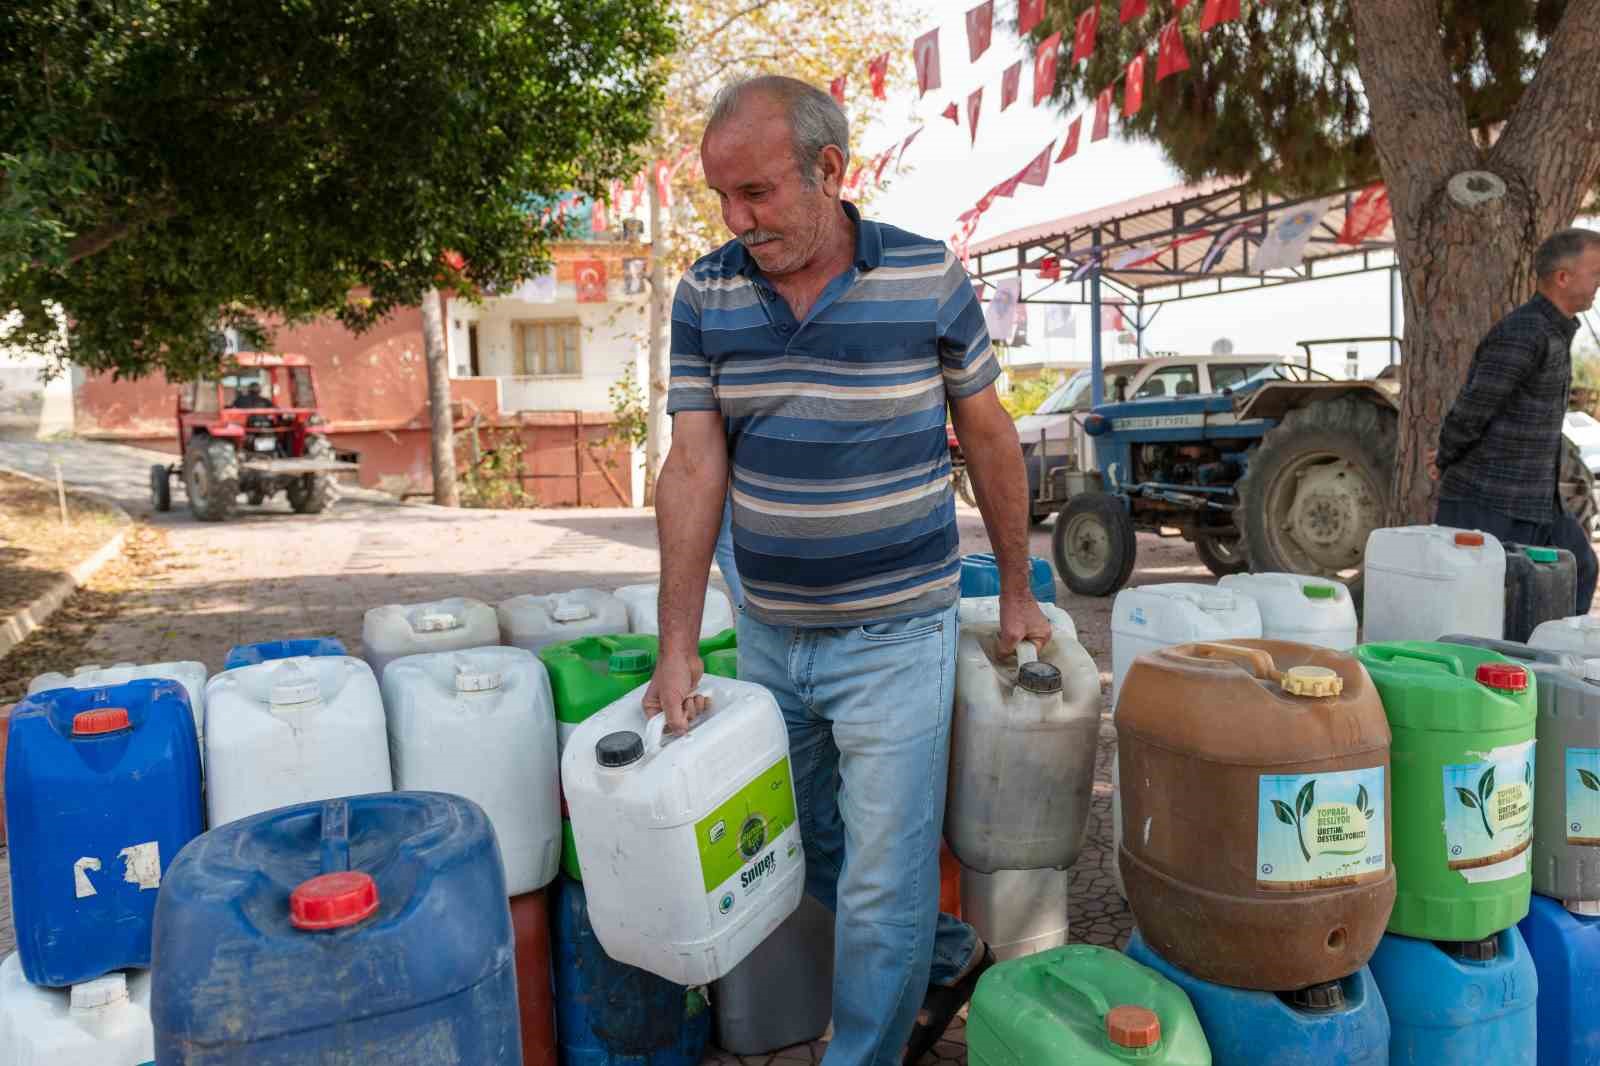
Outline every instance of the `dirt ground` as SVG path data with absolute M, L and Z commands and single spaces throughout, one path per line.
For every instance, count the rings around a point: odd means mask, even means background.
M 54 487 L 0 473 L 0 618 L 25 606 L 54 585 L 71 567 L 96 552 L 126 520 L 115 508 L 68 492 L 67 500 L 67 524 L 62 526 L 58 496 Z

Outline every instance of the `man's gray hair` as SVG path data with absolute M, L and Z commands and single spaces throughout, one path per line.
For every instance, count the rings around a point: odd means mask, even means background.
M 849 159 L 849 124 L 843 110 L 831 95 L 797 79 L 776 75 L 765 75 L 741 79 L 726 85 L 716 94 L 706 127 L 708 131 L 734 115 L 751 94 L 765 94 L 783 107 L 790 125 L 793 153 L 802 180 L 808 188 L 815 188 L 819 179 L 819 162 L 823 150 L 830 145 L 838 148 L 847 164 Z
M 1591 247 L 1600 247 L 1600 232 L 1574 227 L 1562 230 L 1545 239 L 1536 250 L 1533 261 L 1535 276 L 1540 279 L 1548 278 Z

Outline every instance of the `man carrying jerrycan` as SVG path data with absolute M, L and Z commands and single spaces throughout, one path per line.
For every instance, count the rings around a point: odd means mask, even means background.
M 848 120 L 828 94 L 791 78 L 761 77 L 734 84 L 717 96 L 701 146 L 705 175 L 736 238 L 694 264 L 678 287 L 673 310 L 670 410 L 674 437 L 656 492 L 661 559 L 660 662 L 643 704 L 679 732 L 704 708 L 696 648 L 703 598 L 726 493 L 733 494 L 733 540 L 744 600 L 738 626 L 739 676 L 770 689 L 786 716 L 809 892 L 835 912 L 834 1036 L 824 1061 L 830 1066 L 884 1066 L 915 1061 L 936 1042 L 994 958 L 971 927 L 938 912 L 939 868 L 956 655 L 959 549 L 944 424 L 948 402 L 1002 574 L 1001 652 L 1026 639 L 1044 646 L 1052 631 L 1029 591 L 1026 479 L 1015 429 L 991 387 L 999 371 L 968 276 L 944 244 L 863 219 L 840 195 L 848 160 Z
M 1597 560 L 1587 532 L 1562 506 L 1558 486 L 1564 443 L 1562 434 L 1571 385 L 1571 343 L 1579 325 L 1576 316 L 1591 307 L 1600 284 L 1600 232 L 1572 227 L 1547 238 L 1536 251 L 1533 264 L 1538 286 L 1535 295 L 1496 324 L 1475 351 L 1466 383 L 1441 426 L 1439 447 L 1428 455 L 1430 474 L 1441 483 L 1436 522 L 1444 526 L 1485 531 L 1505 542 L 1566 549 L 1575 555 L 1577 570 L 1575 613 L 1584 616 L 1590 609 L 1597 581 Z

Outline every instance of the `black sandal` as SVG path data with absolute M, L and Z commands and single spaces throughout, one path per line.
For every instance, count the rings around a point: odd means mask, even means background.
M 903 1061 L 904 1066 L 914 1066 L 939 1041 L 962 1008 L 969 1002 L 982 975 L 997 962 L 988 945 L 983 945 L 982 958 L 961 978 L 952 985 L 930 985 L 920 1013 L 926 1016 L 926 1022 L 919 1021 L 914 1027 L 906 1046 Z

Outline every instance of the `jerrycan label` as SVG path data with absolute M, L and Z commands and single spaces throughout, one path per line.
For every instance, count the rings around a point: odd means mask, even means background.
M 1387 868 L 1385 768 L 1371 768 L 1313 774 L 1261 775 L 1259 779 L 1257 886 L 1265 890 L 1288 891 L 1312 890 L 1382 879 Z
M 1535 754 L 1533 740 L 1492 750 L 1487 760 L 1443 767 L 1444 827 L 1448 868 L 1461 872 L 1471 882 L 1517 877 L 1526 871 L 1526 852 L 1532 840 Z
M 1600 845 L 1600 748 L 1567 748 L 1565 755 L 1564 788 L 1566 807 L 1567 843 L 1577 845 Z
M 715 913 L 727 917 L 745 900 L 763 890 L 768 883 L 778 881 L 795 863 L 803 861 L 797 825 L 789 759 L 785 755 L 697 824 L 695 828 L 704 887 Z

